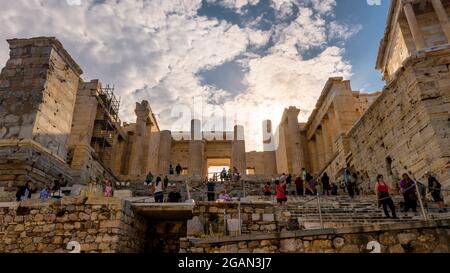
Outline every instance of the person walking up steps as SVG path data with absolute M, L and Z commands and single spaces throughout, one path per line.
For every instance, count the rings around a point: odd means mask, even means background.
M 153 189 L 155 201 L 157 203 L 163 203 L 164 197 L 163 189 L 163 185 L 162 180 L 160 176 L 158 176 L 154 185 L 153 184 Z
M 391 218 L 389 212 L 387 208 L 389 207 L 390 210 L 394 219 L 398 219 L 396 215 L 395 207 L 392 199 L 390 196 L 389 191 L 389 186 L 384 182 L 382 174 L 377 176 L 377 181 L 375 186 L 375 190 L 377 198 L 377 202 L 383 206 L 384 213 L 387 218 Z
M 351 180 L 351 175 L 349 170 L 347 166 L 344 170 L 343 179 L 345 185 L 350 199 L 353 199 L 354 195 L 354 191 L 353 184 Z
M 275 181 L 276 189 L 276 197 L 277 201 L 279 204 L 279 206 L 281 206 L 285 203 L 287 202 L 287 198 L 285 192 L 285 182 L 281 182 L 278 180 Z
M 411 208 L 413 212 L 417 212 L 417 201 L 416 188 L 414 184 L 414 182 L 406 173 L 402 175 L 402 179 L 400 183 L 400 188 L 404 198 L 404 212 L 407 213 Z
M 442 196 L 441 189 L 441 185 L 437 180 L 431 173 L 432 172 L 427 172 L 426 177 L 427 175 L 428 181 L 428 188 L 433 200 L 433 202 L 437 203 L 439 207 L 439 213 L 443 213 L 448 211 L 447 210 L 445 206 L 444 200 Z

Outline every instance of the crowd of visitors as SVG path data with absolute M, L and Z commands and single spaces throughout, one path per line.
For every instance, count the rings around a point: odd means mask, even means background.
M 357 175 L 351 172 L 347 166 L 342 170 L 342 177 L 337 182 L 333 182 L 326 172 L 316 180 L 304 167 L 298 175 L 284 174 L 265 184 L 262 191 L 265 196 L 274 196 L 279 204 L 282 205 L 286 203 L 290 193 L 289 189 L 293 179 L 295 188 L 292 192 L 292 195 L 302 196 L 305 195 L 315 195 L 319 193 L 325 196 L 337 196 L 340 192 L 348 195 L 348 199 L 353 199 L 356 195 L 361 194 L 357 184 Z M 398 185 L 404 200 L 402 203 L 403 210 L 406 214 L 409 211 L 417 213 L 418 199 L 420 195 L 424 200 L 427 195 L 433 202 L 438 204 L 440 213 L 447 212 L 442 193 L 441 185 L 429 171 L 426 175 L 428 182 L 428 194 L 426 187 L 421 183 L 410 178 L 408 174 L 404 173 Z M 376 181 L 374 191 L 376 195 L 378 205 L 383 208 L 386 217 L 397 219 L 397 214 L 395 210 L 395 206 L 390 194 L 391 189 L 385 181 L 382 175 L 378 175 Z

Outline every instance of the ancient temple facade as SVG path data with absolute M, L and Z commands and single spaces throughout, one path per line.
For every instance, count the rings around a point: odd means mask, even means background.
M 446 189 L 450 186 L 450 36 L 449 16 L 450 12 L 450 1 L 445 0 L 421 1 L 399 1 L 392 1 L 384 37 L 380 45 L 376 68 L 381 71 L 386 84 L 381 93 L 368 94 L 352 91 L 349 81 L 338 78 L 330 78 L 325 87 L 310 118 L 306 124 L 298 123 L 297 118 L 299 109 L 293 108 L 286 109 L 278 129 L 278 144 L 276 148 L 276 161 L 278 172 L 298 173 L 304 167 L 317 177 L 327 172 L 335 182 L 341 179 L 343 170 L 347 165 L 356 176 L 359 186 L 369 190 L 373 188 L 377 174 L 383 174 L 393 187 L 397 187 L 399 179 L 403 173 L 407 173 L 418 181 L 426 182 L 424 174 L 429 171 L 435 174 Z
M 303 167 L 317 177 L 326 172 L 335 182 L 341 179 L 343 169 L 348 166 L 357 177 L 361 187 L 372 188 L 377 174 L 383 174 L 395 188 L 402 173 L 408 173 L 417 180 L 422 180 L 426 171 L 432 171 L 446 188 L 450 187 L 450 71 L 450 0 L 414 1 L 392 1 L 384 37 L 380 45 L 376 68 L 381 72 L 386 85 L 380 93 L 365 93 L 352 90 L 350 82 L 338 77 L 328 80 L 309 119 L 303 124 L 298 119 L 300 109 L 292 106 L 286 109 L 275 131 L 270 120 L 263 123 L 264 150 L 260 152 L 249 152 L 245 150 L 244 128 L 237 124 L 232 132 L 203 132 L 201 121 L 192 119 L 190 132 L 174 132 L 161 130 L 148 101 L 136 103 L 136 123 L 122 123 L 118 116 L 120 103 L 114 94 L 114 88 L 95 80 L 87 82 L 81 79 L 82 70 L 57 39 L 46 37 L 8 40 L 10 47 L 10 58 L 0 73 L 0 192 L 14 192 L 17 186 L 31 179 L 42 185 L 62 174 L 72 183 L 84 184 L 95 177 L 106 177 L 116 181 L 142 181 L 148 172 L 158 175 L 169 175 L 169 166 L 182 165 L 182 176 L 200 179 L 208 176 L 210 167 L 221 166 L 231 168 L 236 167 L 241 174 L 269 179 L 281 173 L 299 174 Z

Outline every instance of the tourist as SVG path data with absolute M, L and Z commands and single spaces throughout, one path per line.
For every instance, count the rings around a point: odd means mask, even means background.
M 228 170 L 227 177 L 227 181 L 231 181 L 232 179 L 232 171 L 230 167 Z
M 19 187 L 19 188 L 16 194 L 16 200 L 19 201 L 25 200 L 27 199 L 31 199 L 33 184 L 34 183 L 30 180 L 28 180 L 24 186 Z
M 235 167 L 233 167 L 233 176 L 232 178 L 234 182 L 236 182 L 240 180 L 240 174 L 237 168 Z
M 40 192 L 40 197 L 39 197 L 41 201 L 44 201 L 50 198 L 50 189 L 48 185 L 46 185 Z
M 163 184 L 164 182 L 164 188 L 167 188 L 169 183 L 169 179 L 167 175 L 164 177 Z
M 308 180 L 306 180 L 307 176 L 307 172 L 305 168 L 302 168 L 301 177 L 301 178 L 303 181 L 304 182 L 303 187 L 303 192 L 305 195 L 306 191 L 306 183 L 304 183 Z
M 222 181 L 226 180 L 227 172 L 225 167 L 224 167 L 221 172 L 220 175 L 221 182 L 224 182 Z
M 297 177 L 296 177 L 295 181 L 296 191 L 298 196 L 303 196 L 304 194 L 304 180 L 299 176 Z
M 181 202 L 182 197 L 179 191 L 178 192 L 178 188 L 174 186 L 171 191 L 168 195 L 168 202 L 171 203 L 177 203 Z
M 272 194 L 271 187 L 271 183 L 269 182 L 267 182 L 263 189 L 263 192 L 265 196 L 271 196 Z
M 216 194 L 215 193 L 215 183 L 214 183 L 211 178 L 208 182 L 207 180 L 207 193 L 208 201 L 215 201 Z
M 384 212 L 386 217 L 390 219 L 390 215 L 388 209 L 388 206 L 390 210 L 394 219 L 397 219 L 395 208 L 393 201 L 389 193 L 390 190 L 388 185 L 384 182 L 382 174 L 377 176 L 377 181 L 375 187 L 375 191 L 377 198 L 378 204 L 382 204 Z
M 287 198 L 285 192 L 285 182 L 280 182 L 280 180 L 276 180 L 275 182 L 276 188 L 276 197 L 277 201 L 281 207 L 284 203 L 288 202 L 287 201 Z
M 103 196 L 106 197 L 112 197 L 113 195 L 113 190 L 112 185 L 110 180 L 106 179 L 104 182 Z
M 163 203 L 164 197 L 163 189 L 163 185 L 162 180 L 160 176 L 159 175 L 156 179 L 156 181 L 153 185 L 153 191 L 156 204 L 157 203 Z
M 232 200 L 230 196 L 227 194 L 225 190 L 222 190 L 220 195 L 219 196 L 218 200 L 223 202 L 227 202 Z
M 331 195 L 336 196 L 338 195 L 338 187 L 336 183 L 334 182 L 332 182 L 331 185 Z
M 62 196 L 61 187 L 65 186 L 66 184 L 65 180 L 62 174 L 58 174 L 58 179 L 53 180 L 53 184 L 50 189 L 52 197 L 55 198 L 59 199 L 63 197 Z
M 307 180 L 305 184 L 306 184 L 306 195 L 315 195 L 316 193 L 316 182 L 313 177 L 308 173 L 306 177 Z
M 347 166 L 344 170 L 343 176 L 343 180 L 346 188 L 347 190 L 348 196 L 349 194 L 350 199 L 353 199 L 354 195 L 354 191 L 353 184 L 351 180 L 351 174 Z
M 330 183 L 330 179 L 326 172 L 324 173 L 321 179 L 321 181 L 323 189 L 323 194 L 329 196 L 331 191 Z
M 405 173 L 402 176 L 403 179 L 400 182 L 400 189 L 403 195 L 404 199 L 404 212 L 408 212 L 411 208 L 413 212 L 417 212 L 417 200 L 416 189 L 414 181 Z
M 145 182 L 147 185 L 148 187 L 153 181 L 154 177 L 152 173 L 151 174 L 151 170 L 147 175 L 145 181 Z
M 169 169 L 169 175 L 174 175 L 174 169 L 172 164 L 170 164 Z
M 427 175 L 428 181 L 428 188 L 429 192 L 431 195 L 433 202 L 437 203 L 439 208 L 439 213 L 443 213 L 448 211 L 447 210 L 445 206 L 444 200 L 442 196 L 441 189 L 441 185 L 437 180 L 432 174 L 431 172 L 427 172 L 426 177 Z
M 180 175 L 182 171 L 182 167 L 181 167 L 180 163 L 178 163 L 175 169 L 177 177 L 178 176 Z

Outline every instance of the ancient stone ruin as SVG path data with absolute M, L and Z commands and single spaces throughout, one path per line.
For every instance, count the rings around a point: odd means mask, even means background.
M 424 181 L 424 174 L 431 171 L 441 183 L 447 201 L 450 185 L 450 0 L 416 1 L 393 0 L 384 36 L 381 42 L 376 66 L 387 84 L 380 92 L 370 94 L 352 90 L 349 80 L 335 77 L 328 80 L 313 112 L 306 123 L 298 123 L 299 109 L 288 105 L 278 126 L 274 129 L 271 121 L 265 121 L 261 129 L 271 137 L 263 139 L 264 152 L 245 151 L 244 127 L 236 123 L 233 132 L 203 132 L 200 120 L 191 120 L 191 132 L 162 131 L 148 101 L 136 102 L 136 123 L 123 123 L 119 118 L 120 100 L 116 98 L 113 86 L 103 84 L 98 80 L 84 82 L 81 78 L 83 71 L 55 37 L 42 37 L 9 40 L 10 57 L 0 76 L 0 252 L 67 252 L 67 243 L 74 241 L 79 244 L 82 252 L 231 252 L 250 253 L 273 252 L 330 252 L 361 253 L 368 252 L 367 244 L 372 241 L 379 243 L 381 252 L 449 252 L 450 214 L 437 214 L 437 208 L 424 199 L 425 207 L 422 213 L 400 215 L 400 220 L 385 219 L 374 201 L 373 189 L 376 176 L 382 174 L 395 192 L 401 174 L 406 173 L 416 180 Z M 355 176 L 360 195 L 352 201 L 341 195 L 330 197 L 289 195 L 287 206 L 279 207 L 272 198 L 262 196 L 263 185 L 283 173 L 298 175 L 304 167 L 317 179 L 327 172 L 332 181 L 339 183 L 347 166 Z M 237 167 L 241 179 L 216 183 L 216 193 L 225 190 L 235 198 L 230 202 L 207 202 L 205 179 L 211 166 Z M 32 179 L 33 191 L 38 192 L 60 175 L 68 182 L 62 199 L 41 200 L 35 192 L 30 200 L 15 201 L 17 188 Z M 150 187 L 144 182 L 149 171 L 156 176 L 168 176 L 169 188 L 180 191 L 183 203 L 154 203 Z M 115 197 L 102 197 L 95 192 L 96 178 L 111 180 Z M 178 163 L 182 169 L 180 175 L 171 174 L 169 166 L 175 168 Z M 403 199 L 395 196 L 395 203 L 399 206 Z

